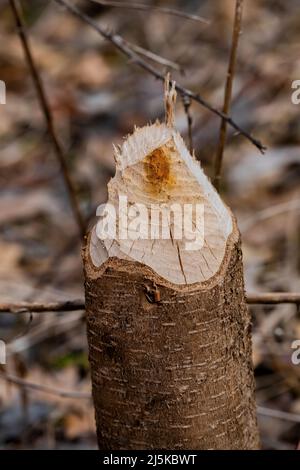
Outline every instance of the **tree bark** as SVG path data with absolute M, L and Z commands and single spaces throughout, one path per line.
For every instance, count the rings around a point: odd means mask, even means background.
M 174 127 L 175 83 L 170 88 L 167 76 L 165 87 L 166 123 L 157 123 L 135 130 L 115 152 L 116 173 L 108 186 L 108 204 L 96 211 L 101 219 L 89 234 L 84 254 L 87 331 L 99 449 L 119 450 L 151 449 L 257 449 L 258 445 L 251 346 L 251 322 L 245 299 L 240 235 L 234 217 L 217 193 L 195 159 L 188 151 L 182 138 Z M 156 217 L 163 209 L 168 216 Z M 196 243 L 190 244 L 192 237 Z
M 207 281 L 189 285 L 178 285 L 170 283 L 143 264 L 114 257 L 107 259 L 99 269 L 92 264 L 89 251 L 89 238 L 84 252 L 87 328 L 98 441 L 99 449 L 255 449 L 259 447 L 254 394 L 254 384 L 251 354 L 251 322 L 244 295 L 242 256 L 238 228 L 233 220 L 233 230 L 227 241 L 224 258 L 218 272 Z

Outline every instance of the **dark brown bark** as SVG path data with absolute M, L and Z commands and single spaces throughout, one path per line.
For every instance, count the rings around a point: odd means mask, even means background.
M 92 266 L 87 247 L 84 254 L 87 327 L 91 370 L 99 449 L 257 449 L 259 444 L 256 420 L 253 373 L 251 355 L 251 325 L 249 313 L 245 302 L 242 263 L 239 234 L 236 228 L 228 240 L 225 257 L 218 273 L 207 282 L 185 286 L 171 284 L 155 274 L 152 270 L 142 264 L 112 258 L 108 260 L 97 270 Z

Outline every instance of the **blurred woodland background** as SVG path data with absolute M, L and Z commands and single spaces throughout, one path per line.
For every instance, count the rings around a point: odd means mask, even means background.
M 247 292 L 300 291 L 300 107 L 291 103 L 292 81 L 300 78 L 300 12 L 298 0 L 245 0 L 242 33 L 240 37 L 232 103 L 232 116 L 238 124 L 263 142 L 268 147 L 264 156 L 244 137 L 229 127 L 224 159 L 221 193 L 226 203 L 233 209 L 242 232 L 246 287 Z M 0 77 L 7 85 L 6 105 L 0 105 L 0 303 L 24 301 L 60 301 L 83 298 L 83 282 L 80 241 L 61 171 L 48 134 L 8 0 L 0 0 Z M 96 207 L 107 199 L 106 185 L 114 173 L 112 144 L 118 144 L 135 127 L 164 116 L 163 84 L 122 56 L 118 50 L 89 26 L 52 0 L 22 0 L 23 14 L 34 58 L 42 78 L 53 114 L 56 130 L 67 156 L 67 163 L 83 213 L 90 226 L 95 220 Z M 96 447 L 93 406 L 91 402 L 84 311 L 44 313 L 0 313 L 0 338 L 7 343 L 7 364 L 2 366 L 0 380 L 0 448 L 10 449 L 31 448 L 79 449 Z M 204 0 L 142 1 L 147 4 L 174 8 L 206 18 L 210 24 L 158 12 L 101 6 L 89 0 L 68 1 L 109 31 L 119 34 L 129 42 L 170 60 L 174 64 L 160 64 L 143 55 L 143 59 L 164 74 L 169 69 L 177 82 L 201 95 L 218 109 L 222 108 L 234 17 L 235 0 Z M 300 317 L 296 304 L 250 305 L 253 316 L 253 337 L 261 436 L 264 449 L 296 449 L 300 440 L 300 365 L 292 365 L 292 342 L 300 337 Z M 217 149 L 220 119 L 195 101 L 188 109 L 192 119 L 192 134 L 195 153 L 208 175 L 212 176 L 212 162 Z M 187 117 L 179 94 L 176 112 L 177 127 L 189 143 Z M 50 387 L 47 392 L 25 386 L 22 381 Z M 3 373 L 20 378 L 19 384 L 6 380 Z M 62 391 L 73 392 L 63 397 Z

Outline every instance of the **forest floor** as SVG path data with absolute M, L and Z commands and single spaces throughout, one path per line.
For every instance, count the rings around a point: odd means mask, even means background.
M 295 0 L 253 0 L 246 3 L 234 85 L 232 116 L 241 126 L 261 140 L 268 148 L 264 156 L 246 139 L 229 128 L 225 151 L 221 192 L 224 200 L 234 211 L 242 234 L 246 288 L 247 292 L 300 291 L 300 106 L 291 103 L 291 82 L 300 78 L 300 11 Z M 6 105 L 0 105 L 0 253 L 0 302 L 69 300 L 83 297 L 81 246 L 61 172 L 48 135 L 9 6 L 0 0 L 1 25 L 0 42 L 0 79 L 5 81 L 7 88 Z M 129 62 L 111 45 L 89 27 L 53 2 L 42 0 L 31 1 L 23 0 L 24 13 L 33 52 L 44 82 L 58 134 L 68 156 L 68 164 L 82 210 L 90 225 L 94 224 L 96 207 L 107 199 L 106 185 L 114 173 L 112 144 L 118 144 L 134 127 L 163 117 L 163 84 Z M 62 313 L 24 314 L 0 314 L 0 338 L 8 344 L 8 358 L 3 370 L 24 380 L 57 389 L 83 392 L 82 398 L 64 397 L 7 383 L 0 376 L 0 448 L 96 448 L 93 408 L 89 397 L 90 385 L 84 315 L 83 311 Z M 222 107 L 232 29 L 234 1 L 230 0 L 155 2 L 194 13 L 211 20 L 210 25 L 158 13 L 102 7 L 88 0 L 82 0 L 76 3 L 100 24 L 131 42 L 178 63 L 180 70 L 172 71 L 172 79 L 199 93 L 217 108 Z M 264 449 L 295 449 L 300 441 L 300 366 L 292 363 L 292 342 L 300 338 L 300 316 L 295 304 L 252 306 L 254 355 L 260 428 Z M 196 103 L 190 106 L 194 151 L 208 175 L 212 176 L 212 163 L 217 147 L 220 119 Z M 184 138 L 188 139 L 186 114 L 179 98 L 175 121 Z M 162 73 L 167 69 L 162 65 L 154 64 Z

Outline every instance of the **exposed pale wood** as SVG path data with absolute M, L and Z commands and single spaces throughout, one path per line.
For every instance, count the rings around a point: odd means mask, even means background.
M 115 206 L 117 213 L 119 205 L 118 200 L 119 196 L 127 196 L 128 204 L 141 203 L 148 208 L 150 225 L 150 207 L 165 204 L 170 212 L 172 203 L 180 204 L 183 213 L 184 204 L 204 205 L 204 245 L 201 249 L 195 250 L 186 249 L 187 237 L 180 240 L 136 240 L 128 239 L 122 240 L 117 237 L 113 240 L 99 240 L 95 228 L 92 233 L 90 254 L 94 265 L 98 267 L 109 257 L 114 257 L 141 262 L 149 266 L 158 274 L 167 280 L 176 284 L 190 284 L 207 280 L 217 272 L 222 262 L 228 237 L 232 230 L 232 216 L 203 172 L 199 164 L 189 153 L 179 133 L 167 124 L 156 123 L 136 130 L 129 136 L 120 149 L 115 149 L 115 156 L 117 167 L 115 176 L 108 185 L 109 202 Z M 165 166 L 165 174 L 160 175 L 153 170 L 153 165 L 160 167 Z M 173 234 L 176 229 L 171 218 L 170 230 Z M 192 225 L 195 227 L 195 211 Z M 149 155 L 152 160 L 149 164 Z

